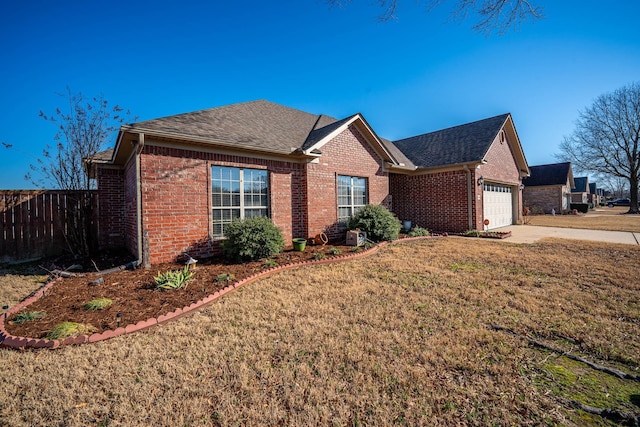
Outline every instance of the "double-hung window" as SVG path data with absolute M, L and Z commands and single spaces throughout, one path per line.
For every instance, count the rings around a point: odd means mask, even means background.
M 218 166 L 212 166 L 211 170 L 212 188 L 212 201 L 213 233 L 214 237 L 223 237 L 225 228 L 234 219 L 238 218 L 242 219 L 260 216 L 268 216 L 268 172 L 264 170 Z
M 338 220 L 343 223 L 348 221 L 358 210 L 367 204 L 367 178 L 338 175 L 337 180 L 338 204 Z

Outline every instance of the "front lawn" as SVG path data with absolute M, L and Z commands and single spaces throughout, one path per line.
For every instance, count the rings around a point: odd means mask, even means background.
M 502 241 L 448 238 L 400 243 L 386 247 L 367 258 L 282 272 L 239 289 L 196 313 L 142 333 L 127 335 L 90 345 L 64 347 L 57 351 L 20 352 L 0 348 L 0 425 L 414 425 L 610 425 L 602 418 L 573 408 L 571 402 L 617 409 L 627 414 L 640 416 L 640 382 L 610 376 L 547 350 L 531 346 L 526 337 L 638 376 L 640 368 L 640 285 L 635 278 L 640 259 L 639 247 L 575 241 L 550 240 L 532 245 L 517 245 Z M 491 327 L 495 324 L 519 333 L 519 337 Z M 0 301 L 9 290 L 0 287 Z

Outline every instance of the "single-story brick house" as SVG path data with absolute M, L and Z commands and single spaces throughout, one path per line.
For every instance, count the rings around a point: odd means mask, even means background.
M 571 203 L 589 203 L 590 196 L 588 177 L 577 177 L 574 179 L 575 185 L 571 191 Z
M 530 209 L 534 213 L 544 213 L 549 214 L 553 211 L 559 214 L 569 210 L 571 201 L 571 191 L 575 186 L 571 163 L 569 162 L 530 166 L 530 176 L 523 180 L 524 186 L 523 194 L 524 202 L 524 206 Z
M 198 258 L 216 254 L 225 228 L 232 219 L 266 215 L 281 229 L 286 240 L 298 237 L 312 237 L 323 231 L 332 239 L 344 236 L 344 221 L 360 207 L 368 203 L 385 205 L 403 220 L 441 231 L 459 231 L 481 227 L 485 216 L 481 208 L 490 195 L 509 192 L 509 224 L 518 220 L 521 209 L 520 184 L 528 169 L 511 117 L 507 114 L 472 124 L 453 134 L 444 133 L 436 143 L 443 144 L 442 153 L 461 150 L 465 154 L 457 157 L 454 152 L 442 156 L 440 166 L 423 163 L 431 154 L 413 151 L 428 148 L 422 141 L 413 148 L 405 141 L 398 144 L 379 137 L 360 113 L 340 120 L 324 115 L 315 115 L 266 101 L 252 101 L 125 125 L 121 128 L 114 148 L 98 154 L 91 161 L 99 196 L 99 243 L 102 248 L 124 246 L 133 254 L 151 264 L 177 260 L 185 251 Z M 429 206 L 433 201 L 438 206 L 435 210 Z

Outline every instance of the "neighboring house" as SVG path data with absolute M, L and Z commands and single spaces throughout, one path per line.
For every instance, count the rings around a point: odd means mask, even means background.
M 511 115 L 505 114 L 482 120 L 392 142 L 405 158 L 403 167 L 392 165 L 390 169 L 390 190 L 392 197 L 394 213 L 402 220 L 409 220 L 431 230 L 461 232 L 472 229 L 493 229 L 520 222 L 522 213 L 522 178 L 529 175 L 529 169 Z
M 444 231 L 462 231 L 469 228 L 482 228 L 484 200 L 509 193 L 508 212 L 502 222 L 511 224 L 519 218 L 520 178 L 529 172 L 510 114 L 478 122 L 449 140 L 443 136 L 438 142 L 443 145 L 440 165 L 423 164 L 432 155 L 412 154 L 412 148 L 401 142 L 397 145 L 378 136 L 360 113 L 340 120 L 327 116 L 311 114 L 266 101 L 253 101 L 141 122 L 121 127 L 115 147 L 93 157 L 91 170 L 97 181 L 99 197 L 99 242 L 102 248 L 123 246 L 146 263 L 153 264 L 177 260 L 186 252 L 193 256 L 204 257 L 218 253 L 225 227 L 235 218 L 269 216 L 282 231 L 287 242 L 296 237 L 312 237 L 324 231 L 330 238 L 343 238 L 346 220 L 360 207 L 370 203 L 386 205 L 402 219 L 427 227 Z M 439 207 L 427 211 L 415 210 L 413 206 L 425 206 L 432 201 Z M 446 146 L 463 152 L 459 159 L 455 153 L 446 155 Z M 477 184 L 482 175 L 486 184 Z M 411 189 L 409 198 L 403 191 Z
M 597 188 L 597 183 L 589 183 L 589 202 L 592 208 L 594 208 L 598 207 L 601 203 L 602 199 L 601 195 L 602 193 L 601 189 Z
M 589 188 L 588 177 L 577 177 L 574 179 L 575 185 L 571 191 L 571 203 L 589 203 Z
M 575 186 L 574 179 L 570 162 L 532 166 L 530 168 L 531 175 L 523 180 L 524 186 L 523 194 L 524 202 L 524 206 L 530 209 L 534 213 L 550 213 L 555 212 L 559 214 L 570 209 L 571 197 L 571 189 Z

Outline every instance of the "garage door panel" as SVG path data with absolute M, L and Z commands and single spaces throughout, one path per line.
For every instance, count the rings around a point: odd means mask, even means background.
M 488 229 L 492 229 L 505 226 L 511 225 L 513 221 L 513 193 L 511 187 L 502 185 L 492 184 L 485 184 L 483 195 L 483 210 L 484 218 L 489 220 Z

